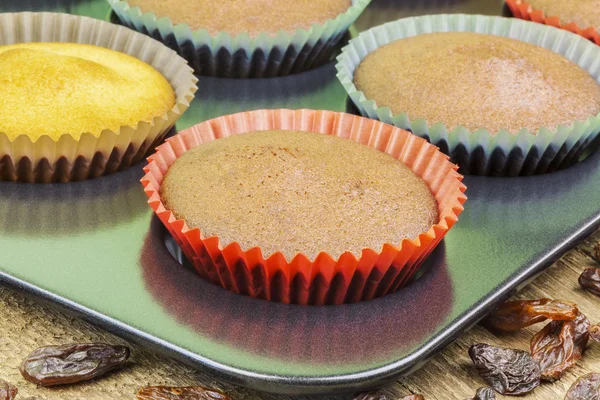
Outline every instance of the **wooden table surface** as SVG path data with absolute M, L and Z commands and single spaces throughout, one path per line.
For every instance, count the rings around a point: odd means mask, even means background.
M 20 393 L 18 399 L 33 395 L 38 400 L 71 399 L 134 399 L 138 387 L 146 385 L 194 385 L 201 384 L 224 390 L 235 400 L 267 399 L 272 400 L 288 400 L 292 397 L 267 395 L 218 382 L 201 372 L 193 370 L 177 362 L 130 345 L 133 350 L 132 362 L 125 369 L 93 382 L 52 389 L 39 388 L 25 381 L 19 374 L 18 367 L 21 360 L 38 346 L 75 342 L 103 341 L 113 343 L 127 343 L 121 339 L 78 319 L 71 317 L 30 299 L 11 289 L 0 286 L 0 377 L 19 387 Z M 473 343 L 484 342 L 499 346 L 528 349 L 530 337 L 544 325 L 540 324 L 512 334 L 494 335 L 478 325 L 453 343 L 417 372 L 383 389 L 390 399 L 397 399 L 411 393 L 421 393 L 429 400 L 459 400 L 472 397 L 476 388 L 485 385 L 476 373 L 467 355 L 467 349 Z M 591 257 L 593 246 L 600 242 L 600 230 L 566 255 L 517 295 L 518 298 L 535 298 L 546 297 L 564 299 L 577 303 L 593 324 L 600 321 L 600 298 L 581 290 L 576 281 L 582 270 L 591 266 L 598 266 Z M 545 400 L 562 399 L 567 390 L 577 377 L 591 371 L 600 372 L 600 344 L 591 342 L 584 358 L 559 381 L 552 384 L 543 384 L 530 394 L 519 398 L 525 400 Z M 352 396 L 340 396 L 339 399 L 350 399 Z

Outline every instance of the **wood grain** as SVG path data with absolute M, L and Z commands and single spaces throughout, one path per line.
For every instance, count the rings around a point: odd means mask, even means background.
M 135 393 L 141 385 L 203 385 L 224 390 L 235 400 L 290 400 L 292 397 L 267 395 L 214 381 L 211 377 L 187 367 L 177 362 L 132 345 L 133 355 L 130 365 L 123 370 L 92 382 L 57 388 L 38 388 L 22 379 L 18 370 L 19 362 L 35 348 L 43 345 L 73 342 L 105 341 L 111 343 L 128 344 L 124 340 L 84 322 L 29 299 L 19 292 L 0 286 L 0 377 L 20 387 L 19 397 L 33 396 L 37 399 L 55 400 L 135 399 Z M 457 400 L 471 398 L 478 387 L 484 386 L 484 382 L 477 375 L 467 355 L 467 349 L 473 343 L 484 342 L 500 346 L 528 349 L 530 337 L 544 325 L 540 324 L 516 333 L 496 335 L 479 326 L 464 334 L 417 372 L 383 389 L 390 399 L 397 399 L 411 393 L 421 393 L 429 400 Z M 593 323 L 600 322 L 600 298 L 581 290 L 577 283 L 578 275 L 587 267 L 598 266 L 591 257 L 594 245 L 600 241 L 600 229 L 587 240 L 566 255 L 522 291 L 515 298 L 531 298 L 548 297 L 568 300 L 577 303 Z M 591 343 L 583 359 L 559 381 L 552 384 L 543 384 L 528 396 L 519 397 L 524 400 L 539 400 L 562 399 L 567 390 L 577 377 L 591 371 L 600 372 L 600 344 Z M 339 396 L 338 399 L 348 399 L 352 396 Z

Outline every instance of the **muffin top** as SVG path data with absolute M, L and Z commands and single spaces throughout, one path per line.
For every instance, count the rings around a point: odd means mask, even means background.
M 172 211 L 177 218 L 185 220 L 190 228 L 200 228 L 204 237 L 218 236 L 223 247 L 234 241 L 239 242 L 243 250 L 260 247 L 265 258 L 280 250 L 289 261 L 298 253 L 303 253 L 312 259 L 323 250 L 335 258 L 348 251 L 359 257 L 364 248 L 381 249 L 384 243 L 399 245 L 404 238 L 413 239 L 439 221 L 437 204 L 426 183 L 401 162 L 387 154 L 350 140 L 328 135 L 296 131 L 262 131 L 235 135 L 205 143 L 186 152 L 169 168 L 161 187 L 161 196 L 166 208 Z
M 34 141 L 44 134 L 56 139 L 68 133 L 78 140 L 86 131 L 97 136 L 105 129 L 116 130 L 123 126 L 136 126 L 140 121 L 151 122 L 154 117 L 163 115 L 175 105 L 175 94 L 167 80 L 151 66 L 126 54 L 96 46 L 70 43 L 25 43 L 0 47 L 0 90 L 2 97 L 0 104 L 0 131 L 8 135 L 11 140 L 22 134 L 28 135 Z
M 133 7 L 137 6 L 144 12 L 152 12 L 158 17 L 169 17 L 174 24 L 186 23 L 192 30 L 207 29 L 213 36 L 224 30 L 233 36 L 243 33 L 247 33 L 252 37 L 256 37 L 259 33 L 264 32 L 274 35 L 281 30 L 292 33 L 299 28 L 307 29 L 317 23 L 323 24 L 329 19 L 334 19 L 340 14 L 345 12 L 351 5 L 351 0 L 218 0 L 196 0 L 192 1 L 172 0 L 129 0 L 128 3 Z
M 539 46 L 503 37 L 471 33 L 454 32 L 421 35 L 395 41 L 370 53 L 355 70 L 354 83 L 369 99 L 374 99 L 378 106 L 389 106 L 394 114 L 407 113 L 411 119 L 423 118 L 429 125 L 441 122 L 450 130 L 461 125 L 472 131 L 483 127 L 493 135 L 503 128 L 514 134 L 525 128 L 535 134 L 542 127 L 554 129 L 561 124 L 571 124 L 577 120 L 584 120 L 600 112 L 600 86 L 588 72 L 562 56 Z
M 574 21 L 580 28 L 597 27 L 600 25 L 600 0 L 528 0 L 531 6 L 535 10 L 543 10 L 546 17 L 559 17 L 563 25 Z

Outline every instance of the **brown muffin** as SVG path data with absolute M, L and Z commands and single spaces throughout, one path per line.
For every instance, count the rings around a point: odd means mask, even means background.
M 355 71 L 354 84 L 370 99 L 374 99 L 379 107 L 388 106 L 394 114 L 407 113 L 410 119 L 423 118 L 430 125 L 441 122 L 451 131 L 460 124 L 470 130 L 484 128 L 493 134 L 504 128 L 514 134 L 525 128 L 536 134 L 541 127 L 554 129 L 561 124 L 571 124 L 577 120 L 584 120 L 600 112 L 600 85 L 583 69 L 560 55 L 539 46 L 503 37 L 471 33 L 454 32 L 426 34 L 399 40 L 374 51 L 365 58 Z
M 427 185 L 401 162 L 387 154 L 349 140 L 327 135 L 294 131 L 261 131 L 232 136 L 203 144 L 183 154 L 170 168 L 161 186 L 161 198 L 167 208 L 179 219 L 185 220 L 190 228 L 200 228 L 204 237 L 218 236 L 223 247 L 236 240 L 244 250 L 259 246 L 266 257 L 279 250 L 290 260 L 299 252 L 313 258 L 323 250 L 336 258 L 347 251 L 359 256 L 364 248 L 372 248 L 379 251 L 386 242 L 399 245 L 404 238 L 415 238 L 438 222 L 438 206 Z
M 528 0 L 528 2 L 534 10 L 543 10 L 546 17 L 559 17 L 562 24 L 566 24 L 574 21 L 580 28 L 584 29 L 590 27 L 598 27 L 600 24 L 600 1 L 596 0 Z
M 192 1 L 172 0 L 129 0 L 128 3 L 133 7 L 138 7 L 144 12 L 152 12 L 159 17 L 169 17 L 174 24 L 186 23 L 192 30 L 207 29 L 213 36 L 224 30 L 234 36 L 241 33 L 246 33 L 255 38 L 259 33 L 264 32 L 275 34 L 282 30 L 292 33 L 299 28 L 309 29 L 313 25 L 317 23 L 324 23 L 329 19 L 334 19 L 340 14 L 345 12 L 351 5 L 351 0 L 218 0 L 196 0 Z

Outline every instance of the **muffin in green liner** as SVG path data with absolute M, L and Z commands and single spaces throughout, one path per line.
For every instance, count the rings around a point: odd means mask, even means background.
M 478 175 L 511 176 L 528 175 L 550 172 L 574 164 L 588 150 L 600 132 L 600 108 L 598 80 L 600 76 L 600 48 L 580 37 L 569 32 L 521 20 L 475 15 L 435 15 L 402 19 L 379 26 L 362 33 L 345 47 L 337 62 L 338 78 L 361 114 L 411 131 L 438 146 L 451 157 L 452 161 L 459 164 L 463 173 Z M 548 93 L 555 89 L 559 93 L 564 93 L 570 82 L 560 82 L 554 87 L 531 87 L 540 91 L 539 98 L 529 91 L 516 96 L 513 88 L 523 84 L 523 77 L 516 73 L 513 77 L 501 75 L 507 70 L 502 57 L 490 56 L 489 61 L 498 65 L 490 70 L 489 84 L 499 88 L 498 98 L 504 92 L 513 94 L 503 100 L 505 104 L 515 104 L 515 114 L 505 113 L 506 127 L 498 128 L 498 116 L 489 115 L 495 122 L 486 127 L 473 126 L 473 121 L 433 121 L 410 107 L 399 109 L 388 104 L 380 106 L 357 87 L 358 68 L 368 55 L 395 42 L 408 44 L 416 37 L 448 37 L 448 52 L 460 53 L 474 50 L 467 44 L 452 47 L 453 36 L 462 34 L 428 35 L 443 32 L 466 32 L 499 36 L 490 40 L 489 48 L 508 42 L 516 43 L 517 47 L 532 48 L 532 57 L 536 58 L 541 72 L 545 68 L 554 68 L 555 76 L 566 74 L 571 80 L 571 72 L 577 76 L 580 88 L 570 101 L 578 102 L 581 110 L 572 113 L 569 101 L 560 112 L 531 113 L 533 120 L 548 121 L 548 127 L 526 124 L 515 130 L 518 111 L 539 101 L 541 111 L 545 102 L 537 100 L 552 98 Z M 415 77 L 406 75 L 405 81 L 401 81 L 396 70 L 391 74 L 384 61 L 380 72 L 372 70 L 382 93 L 398 90 Z M 402 92 L 401 101 L 420 102 L 426 111 L 428 101 L 439 106 L 439 99 L 457 99 L 456 91 L 446 96 L 442 87 L 438 97 L 431 97 L 433 82 L 423 82 L 423 93 L 428 92 L 430 97 L 420 98 L 420 91 Z M 446 65 L 441 57 L 407 72 L 422 76 L 437 68 L 452 69 L 457 65 Z M 482 110 L 489 99 L 476 88 L 467 92 L 472 101 L 467 107 L 478 112 L 480 105 Z M 420 43 L 418 49 L 406 57 L 421 57 L 420 52 L 426 55 L 435 50 L 435 45 Z M 555 55 L 536 46 L 542 47 L 560 55 L 553 60 L 554 67 L 547 66 L 542 53 Z M 453 90 L 463 90 L 474 85 L 469 81 L 462 87 L 459 82 Z M 461 69 L 459 74 L 469 80 L 471 70 Z M 570 68 L 568 73 L 561 70 L 561 62 Z M 508 59 L 519 49 L 510 48 Z M 450 102 L 444 107 L 455 108 L 457 104 Z M 555 122 L 559 119 L 556 114 L 562 114 L 563 122 Z M 500 85 L 493 79 L 503 79 Z M 457 82 L 448 76 L 448 82 Z M 561 100 L 551 100 L 560 105 Z M 462 36 L 477 36 L 469 33 Z M 392 75 L 396 79 L 385 79 Z
M 348 2 L 349 7 L 335 17 L 314 23 L 308 26 L 291 30 L 281 29 L 276 32 L 241 32 L 242 27 L 252 25 L 249 15 L 247 22 L 236 24 L 232 15 L 231 22 L 231 30 L 217 30 L 213 27 L 200 27 L 201 23 L 189 24 L 181 21 L 201 18 L 189 17 L 202 11 L 199 5 L 189 4 L 189 15 L 179 18 L 155 14 L 152 5 L 137 7 L 132 0 L 108 0 L 120 20 L 128 26 L 161 41 L 184 57 L 194 69 L 196 73 L 201 75 L 240 78 L 255 78 L 283 76 L 307 70 L 330 60 L 334 49 L 349 27 L 369 4 L 371 0 L 352 0 Z M 209 11 L 215 15 L 215 20 L 228 21 L 228 16 L 221 13 L 217 1 Z M 278 16 L 273 14 L 274 26 L 279 26 Z M 177 7 L 177 13 L 184 11 L 182 7 Z M 215 27 L 225 26 L 214 22 Z M 287 18 L 283 14 L 280 19 Z

